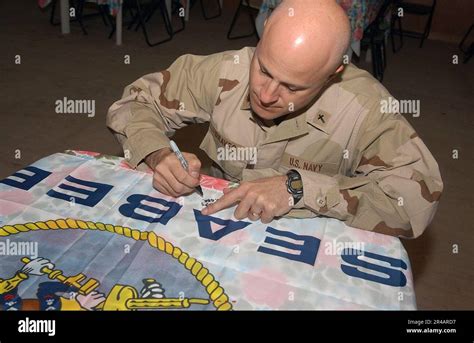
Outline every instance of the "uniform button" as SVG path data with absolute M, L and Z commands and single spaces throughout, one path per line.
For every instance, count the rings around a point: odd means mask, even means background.
M 318 197 L 316 201 L 319 206 L 320 207 L 324 207 L 326 204 L 326 202 L 324 198 L 320 197 Z

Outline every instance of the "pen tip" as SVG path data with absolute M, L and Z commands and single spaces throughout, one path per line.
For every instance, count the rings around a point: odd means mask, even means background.
M 197 193 L 202 197 L 204 196 L 202 189 L 202 188 L 201 186 L 197 186 L 196 189 Z

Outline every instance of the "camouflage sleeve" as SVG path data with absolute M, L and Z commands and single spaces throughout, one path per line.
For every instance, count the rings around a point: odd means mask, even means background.
M 426 146 L 403 116 L 399 114 L 384 114 L 380 112 L 380 104 L 375 104 L 360 129 L 349 176 L 337 175 L 332 177 L 299 169 L 303 179 L 304 197 L 304 206 L 321 215 L 332 217 L 345 221 L 348 225 L 358 228 L 400 237 L 414 238 L 420 236 L 431 221 L 435 213 L 443 186 L 438 164 Z
M 146 75 L 126 87 L 121 98 L 110 107 L 107 116 L 107 125 L 123 147 L 125 157 L 130 165 L 135 167 L 149 154 L 162 148 L 169 146 L 169 139 L 176 130 L 189 124 L 208 122 L 218 95 L 219 73 L 224 53 L 219 53 L 207 56 L 185 55 L 180 57 L 167 69 L 159 72 Z

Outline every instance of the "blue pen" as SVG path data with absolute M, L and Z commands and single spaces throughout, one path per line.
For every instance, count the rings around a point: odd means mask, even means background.
M 170 146 L 172 150 L 175 154 L 179 160 L 183 168 L 187 171 L 189 166 L 188 163 L 181 152 L 176 144 L 172 139 L 170 142 Z M 200 196 L 203 197 L 203 193 L 202 189 L 200 185 L 198 185 L 195 189 Z

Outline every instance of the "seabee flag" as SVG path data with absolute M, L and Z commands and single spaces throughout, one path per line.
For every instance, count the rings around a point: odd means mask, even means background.
M 128 169 L 122 160 L 86 155 L 57 153 L 42 159 L 0 181 L 0 310 L 152 310 L 172 309 L 189 310 L 290 309 L 415 309 L 415 295 L 408 256 L 399 239 L 346 226 L 343 222 L 329 218 L 295 219 L 280 218 L 268 224 L 235 219 L 231 208 L 206 217 L 200 212 L 206 204 L 220 197 L 227 181 L 202 176 L 204 199 L 195 194 L 176 199 L 162 194 L 152 188 L 152 175 Z

